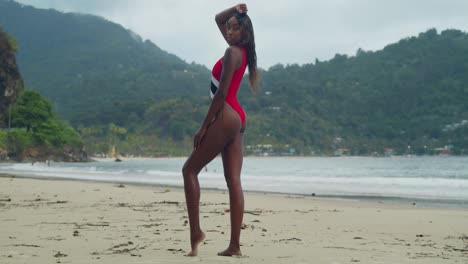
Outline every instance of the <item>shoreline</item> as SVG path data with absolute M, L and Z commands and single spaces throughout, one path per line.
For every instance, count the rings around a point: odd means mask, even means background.
M 416 208 L 449 209 L 459 210 L 460 209 L 468 209 L 468 201 L 462 200 L 413 198 L 390 196 L 368 196 L 358 195 L 354 196 L 350 195 L 329 195 L 292 193 L 254 190 L 243 190 L 245 194 L 274 195 L 315 199 L 346 201 L 358 203 L 374 203 L 386 205 L 405 206 Z M 171 188 L 183 191 L 183 186 L 166 184 L 150 183 L 126 181 L 114 181 L 82 179 L 50 176 L 40 177 L 29 175 L 22 175 L 11 173 L 6 173 L 0 172 L 0 178 L 19 178 L 35 180 L 52 181 L 59 181 L 84 182 L 103 184 L 110 184 L 112 185 L 121 184 L 138 187 L 159 188 Z M 226 192 L 227 189 L 205 187 L 201 186 L 201 190 L 213 192 Z
M 279 155 L 245 155 L 244 158 L 379 158 L 377 159 L 386 158 L 412 158 L 425 157 L 448 158 L 463 158 L 468 157 L 468 153 L 467 155 L 398 155 L 384 156 L 362 155 L 343 155 L 339 156 L 331 155 L 287 155 L 283 156 Z M 189 156 L 172 156 L 150 157 L 152 156 L 144 157 L 127 157 L 121 156 L 120 159 L 125 160 L 137 160 L 160 159 L 185 159 Z M 92 157 L 90 158 L 96 161 L 114 161 L 116 158 L 108 158 Z
M 262 155 L 248 155 L 243 158 L 270 159 L 274 158 L 282 159 L 311 158 L 335 158 L 339 159 L 346 158 L 364 158 L 381 159 L 404 158 L 446 158 L 467 158 L 468 155 L 403 155 L 381 156 L 364 155 L 358 156 L 350 155 L 346 156 L 322 155 L 289 155 L 285 156 L 275 155 L 268 156 Z M 160 160 L 183 159 L 187 159 L 188 156 L 169 156 L 153 157 L 151 156 L 145 157 L 119 157 L 123 162 L 127 160 L 129 161 Z M 51 160 L 51 162 L 58 163 L 81 163 L 104 162 L 115 162 L 115 158 L 90 157 L 89 161 L 83 162 L 71 162 L 55 161 Z M 36 163 L 45 163 L 45 161 L 33 161 L 29 160 L 27 161 L 5 160 L 0 160 L 0 164 L 13 164 L 17 163 L 21 164 L 25 164 L 33 162 Z
M 241 234 L 241 250 L 245 256 L 238 258 L 217 257 L 216 253 L 224 249 L 229 243 L 229 199 L 226 191 L 212 190 L 203 190 L 200 203 L 200 220 L 207 237 L 199 248 L 199 256 L 194 258 L 183 257 L 189 248 L 189 230 L 183 190 L 176 188 L 76 181 L 19 178 L 13 177 L 0 177 L 0 245 L 0 262 L 12 264 L 21 263 L 180 263 L 335 263 L 397 263 L 428 264 L 465 263 L 468 258 L 467 209 L 428 208 L 336 199 L 246 192 L 243 230 Z

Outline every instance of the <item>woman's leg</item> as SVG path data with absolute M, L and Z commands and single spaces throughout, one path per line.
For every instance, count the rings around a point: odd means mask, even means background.
M 241 171 L 243 160 L 243 133 L 237 133 L 233 141 L 226 146 L 222 153 L 223 164 L 225 177 L 229 191 L 230 209 L 231 231 L 231 236 L 230 243 L 227 249 L 217 254 L 219 255 L 226 256 L 241 255 L 240 244 L 240 235 L 244 209 L 244 200 L 241 182 Z
M 191 252 L 186 255 L 196 256 L 199 243 L 201 243 L 206 236 L 201 230 L 199 220 L 199 212 L 200 190 L 198 179 L 198 175 L 202 168 L 215 158 L 233 138 L 239 130 L 239 118 L 236 112 L 229 106 L 226 103 L 222 111 L 218 115 L 215 121 L 208 128 L 204 138 L 197 149 L 194 150 L 185 163 L 182 170 L 184 179 L 184 185 L 190 228 Z

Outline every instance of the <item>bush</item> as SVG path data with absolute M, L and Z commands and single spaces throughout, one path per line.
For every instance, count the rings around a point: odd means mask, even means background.
M 7 145 L 7 131 L 0 131 L 0 148 L 5 148 Z
M 25 149 L 35 146 L 34 141 L 30 133 L 23 129 L 11 129 L 13 130 L 9 130 L 6 134 L 6 143 L 8 155 L 13 158 L 17 158 L 21 157 Z

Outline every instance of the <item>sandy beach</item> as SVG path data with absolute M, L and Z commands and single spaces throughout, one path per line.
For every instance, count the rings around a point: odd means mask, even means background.
M 183 256 L 189 248 L 189 234 L 183 189 L 152 186 L 138 186 L 104 183 L 72 181 L 27 179 L 10 176 L 1 176 L 0 184 L 0 263 L 176 263 L 327 263 L 331 264 L 352 263 L 468 263 L 468 211 L 463 209 L 422 208 L 417 205 L 390 205 L 381 203 L 259 193 L 246 193 L 246 204 L 243 229 L 241 236 L 243 257 L 220 257 L 215 254 L 226 248 L 229 241 L 229 229 L 228 194 L 222 191 L 203 190 L 201 200 L 201 224 L 208 238 L 199 246 L 199 256 L 191 258 Z

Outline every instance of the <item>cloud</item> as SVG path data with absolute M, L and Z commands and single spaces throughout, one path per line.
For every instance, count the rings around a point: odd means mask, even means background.
M 253 21 L 256 36 L 258 62 L 260 67 L 267 68 L 277 63 L 289 64 L 294 63 L 300 64 L 313 62 L 317 58 L 324 60 L 330 59 L 337 53 L 353 55 L 358 48 L 366 50 L 377 50 L 404 37 L 413 36 L 434 27 L 440 30 L 451 28 L 467 30 L 468 20 L 466 13 L 468 9 L 468 1 L 464 0 L 391 0 L 332 0 L 328 1 L 314 0 L 279 0 L 273 1 L 257 0 L 247 2 L 249 13 Z M 188 62 L 194 61 L 210 67 L 223 53 L 227 45 L 219 33 L 214 21 L 214 14 L 237 3 L 232 1 L 205 0 L 189 1 L 153 0 L 18 0 L 20 2 L 43 8 L 53 8 L 63 11 L 95 14 L 120 24 L 139 34 L 145 39 L 149 39 L 163 49 L 180 57 Z

